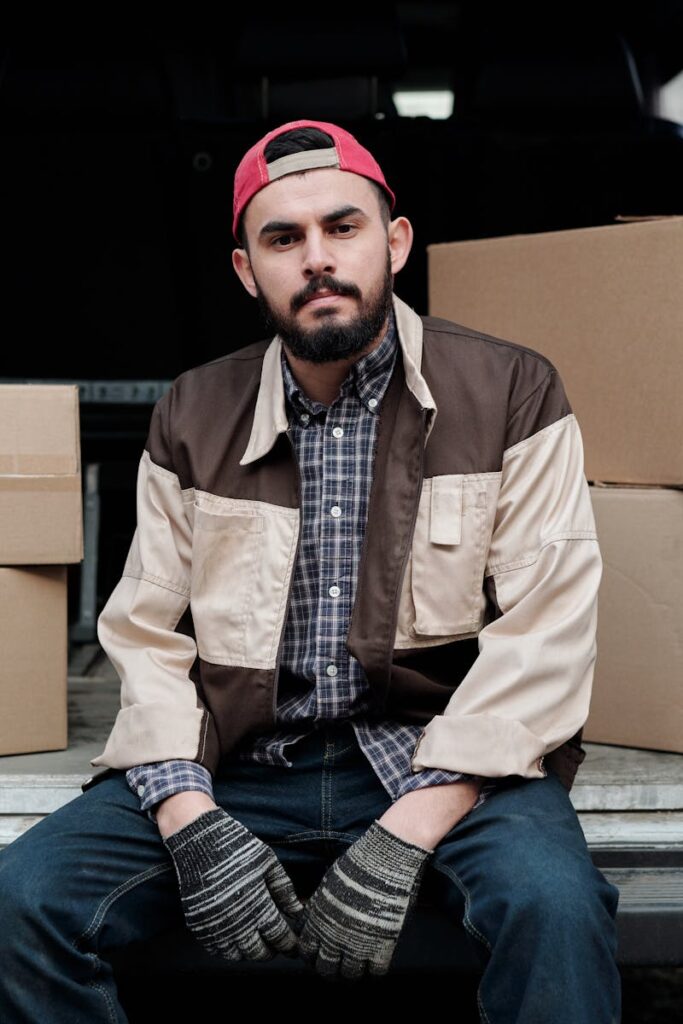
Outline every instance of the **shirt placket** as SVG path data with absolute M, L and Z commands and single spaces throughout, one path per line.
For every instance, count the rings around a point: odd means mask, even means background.
M 352 471 L 355 425 L 352 406 L 354 399 L 345 382 L 340 395 L 328 409 L 320 428 L 322 433 L 322 490 L 320 500 L 320 548 L 318 602 L 318 623 L 316 659 L 318 718 L 335 718 L 348 716 L 350 706 L 349 683 L 349 656 L 344 644 L 350 615 L 351 582 L 353 569 L 351 543 L 357 526 L 354 516 L 356 479 Z

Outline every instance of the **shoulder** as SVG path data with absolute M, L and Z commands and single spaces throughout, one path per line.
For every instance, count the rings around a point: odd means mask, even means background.
M 554 363 L 540 351 L 516 341 L 487 333 L 447 319 L 433 316 L 423 316 L 423 363 L 432 380 L 452 381 L 457 388 L 464 381 L 468 390 L 487 406 L 505 407 L 508 426 L 508 443 L 514 443 L 573 412 L 560 375 Z
M 172 383 L 186 385 L 200 381 L 206 382 L 234 374 L 253 371 L 254 366 L 261 363 L 272 338 L 267 338 L 249 344 L 224 355 L 185 370 Z
M 468 358 L 474 359 L 479 354 L 490 360 L 497 360 L 501 366 L 511 363 L 519 363 L 543 377 L 556 368 L 549 358 L 536 349 L 508 339 L 481 331 L 444 318 L 424 314 L 422 318 L 425 344 L 450 346 L 457 345 Z
M 172 402 L 196 407 L 197 403 L 210 407 L 212 402 L 230 400 L 242 394 L 250 381 L 259 380 L 264 355 L 273 338 L 268 338 L 250 344 L 234 351 L 183 371 L 172 381 L 170 390 L 166 394 Z

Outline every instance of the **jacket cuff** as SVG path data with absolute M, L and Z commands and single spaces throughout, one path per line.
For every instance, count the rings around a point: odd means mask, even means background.
M 184 707 L 170 706 L 162 702 L 133 704 L 119 711 L 103 752 L 89 762 L 92 766 L 107 765 L 116 768 L 128 769 L 132 762 L 136 764 L 181 759 L 198 762 L 214 776 L 218 765 L 218 756 L 211 744 L 207 744 L 206 739 L 209 722 L 208 712 L 200 707 Z
M 525 778 L 545 778 L 547 773 L 543 766 L 544 742 L 518 721 L 483 714 L 465 716 L 437 715 L 429 722 L 418 739 L 411 758 L 411 770 L 415 772 L 429 768 L 461 771 L 492 778 L 518 774 Z

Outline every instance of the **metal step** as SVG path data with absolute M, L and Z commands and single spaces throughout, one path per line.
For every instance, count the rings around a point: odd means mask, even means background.
M 625 966 L 683 966 L 683 868 L 601 868 L 606 878 L 619 889 L 620 895 L 617 913 L 618 937 L 618 962 Z

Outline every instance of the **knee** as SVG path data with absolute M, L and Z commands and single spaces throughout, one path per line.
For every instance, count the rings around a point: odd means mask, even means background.
M 20 968 L 22 960 L 26 960 L 26 950 L 34 951 L 36 944 L 30 931 L 24 904 L 24 888 L 21 882 L 21 876 L 14 864 L 10 864 L 6 855 L 8 848 L 0 852 L 0 965 L 0 1017 L 6 1004 L 8 986 L 16 983 L 16 978 L 23 977 Z
M 59 891 L 59 885 L 50 872 L 50 859 L 38 858 L 30 843 L 19 843 L 24 836 L 0 852 L 0 949 L 21 929 L 30 926 L 40 907 L 56 897 Z
M 18 858 L 10 858 L 8 855 L 9 847 L 0 852 L 0 945 L 1 959 L 6 955 L 15 942 L 20 931 L 26 927 L 30 917 L 31 888 L 27 881 L 23 866 Z
M 536 925 L 558 932 L 572 925 L 584 929 L 593 922 L 600 929 L 604 929 L 607 918 L 615 921 L 620 893 L 591 862 L 578 865 L 570 863 L 564 865 L 554 864 L 552 871 L 529 878 L 518 888 L 512 901 L 518 914 L 534 921 Z

